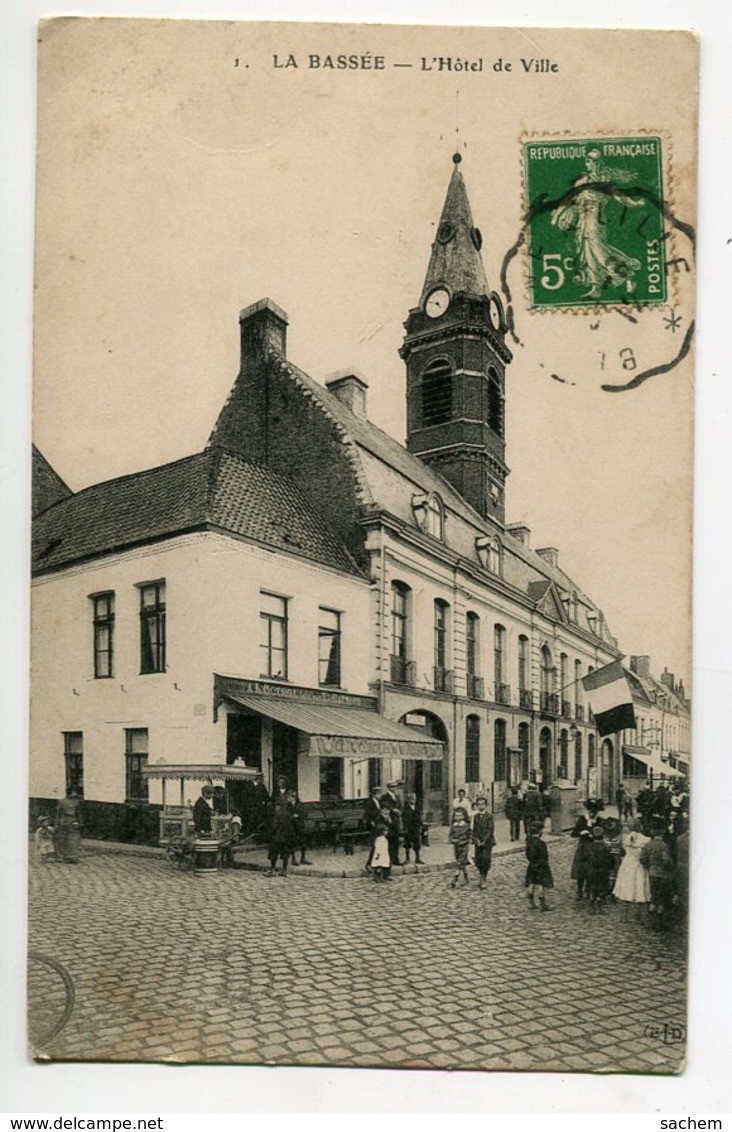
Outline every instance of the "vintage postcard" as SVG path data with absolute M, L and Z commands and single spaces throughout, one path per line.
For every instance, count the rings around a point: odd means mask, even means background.
M 691 534 L 698 42 L 690 32 L 429 27 L 58 18 L 40 24 L 35 337 L 28 1039 L 35 1059 L 666 1074 L 682 1072 L 685 1059 L 691 707 Z

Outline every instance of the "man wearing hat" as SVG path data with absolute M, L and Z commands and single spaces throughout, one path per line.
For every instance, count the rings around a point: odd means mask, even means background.
M 373 786 L 370 791 L 370 795 L 364 806 L 363 816 L 364 824 L 370 836 L 370 849 L 366 864 L 366 870 L 370 872 L 373 858 L 377 827 L 383 820 L 384 816 L 382 812 L 379 800 L 379 786 Z
M 207 835 L 211 833 L 212 825 L 213 803 L 213 786 L 210 784 L 205 784 L 202 788 L 200 797 L 197 800 L 193 808 L 193 820 L 196 833 Z
M 543 827 L 544 819 L 544 810 L 542 798 L 537 786 L 535 783 L 529 783 L 527 792 L 524 801 L 524 827 L 527 838 L 532 825 L 540 822 Z
M 402 823 L 401 818 L 402 804 L 396 792 L 398 785 L 397 781 L 393 780 L 387 783 L 387 790 L 382 796 L 380 802 L 381 809 L 389 816 L 389 826 L 387 834 L 390 860 L 392 865 L 400 865 L 399 852 Z

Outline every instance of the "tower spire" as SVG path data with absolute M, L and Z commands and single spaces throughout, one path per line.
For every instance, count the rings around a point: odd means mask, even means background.
M 481 233 L 474 225 L 465 183 L 459 167 L 462 160 L 460 153 L 456 152 L 453 157 L 453 170 L 432 248 L 430 260 L 420 301 L 420 306 L 430 291 L 440 284 L 448 286 L 453 294 L 461 293 L 476 296 L 487 296 L 489 292 L 488 284 L 480 252 L 482 241 Z
M 453 155 L 453 169 L 431 253 L 429 266 L 418 306 L 410 311 L 405 324 L 406 335 L 400 353 L 407 366 L 407 442 L 408 450 L 441 473 L 476 511 L 502 525 L 505 517 L 504 491 L 508 469 L 505 463 L 505 371 L 513 356 L 505 341 L 507 329 L 501 298 L 489 289 L 480 253 L 482 239 L 474 225 L 465 185 L 460 169 L 461 155 Z

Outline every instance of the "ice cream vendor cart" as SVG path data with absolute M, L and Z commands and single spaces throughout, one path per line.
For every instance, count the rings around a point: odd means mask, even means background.
M 193 807 L 186 799 L 186 783 L 195 782 L 215 786 L 234 781 L 255 780 L 260 772 L 244 765 L 198 764 L 170 764 L 162 762 L 143 768 L 143 776 L 148 780 L 160 779 L 162 784 L 162 810 L 160 814 L 159 845 L 168 851 L 168 858 L 180 867 L 194 867 L 197 872 L 215 872 L 221 864 L 222 851 L 235 840 L 236 832 L 233 814 L 212 814 L 211 834 L 205 836 L 196 833 L 193 816 Z

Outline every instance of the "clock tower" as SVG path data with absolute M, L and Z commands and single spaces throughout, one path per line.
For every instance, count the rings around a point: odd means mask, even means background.
M 454 166 L 418 306 L 411 310 L 405 324 L 406 333 L 400 353 L 407 366 L 407 448 L 445 477 L 480 515 L 505 522 L 505 481 L 509 471 L 505 463 L 505 369 L 513 356 L 505 342 L 507 328 L 501 298 L 489 288 L 480 252 L 482 241 L 480 231 L 474 226 L 465 185 L 460 169 L 461 155 L 454 154 Z

